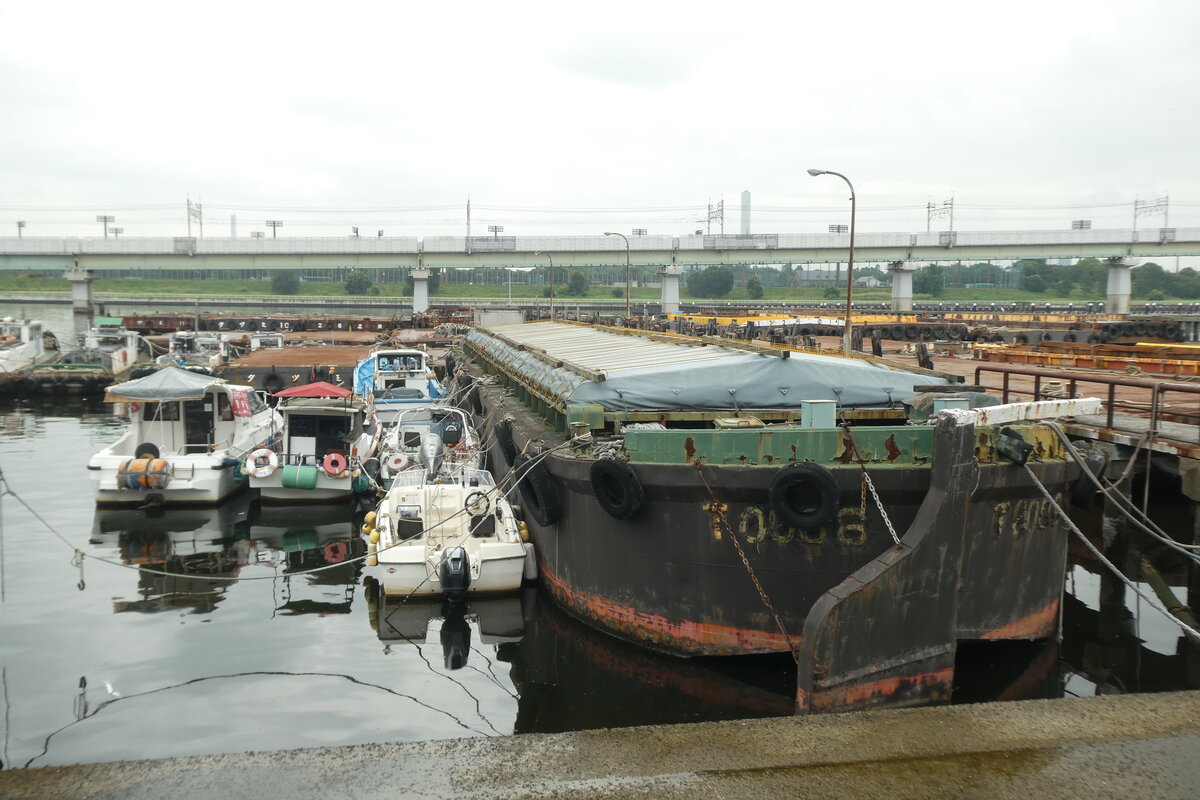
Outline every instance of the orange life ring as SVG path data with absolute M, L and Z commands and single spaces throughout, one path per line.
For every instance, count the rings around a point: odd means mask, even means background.
M 408 466 L 409 462 L 408 456 L 403 453 L 397 453 L 388 457 L 387 462 L 387 466 L 390 472 L 395 473 L 402 471 Z
M 322 463 L 324 471 L 331 477 L 337 476 L 346 470 L 348 463 L 346 456 L 338 452 L 330 452 L 325 457 Z
M 245 463 L 248 473 L 255 478 L 265 478 L 271 476 L 278 469 L 279 463 L 277 455 L 270 449 L 265 447 L 257 449 L 249 454 Z

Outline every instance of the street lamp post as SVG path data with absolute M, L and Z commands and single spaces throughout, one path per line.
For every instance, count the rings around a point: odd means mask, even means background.
M 618 232 L 605 232 L 604 235 L 614 235 L 619 236 L 624 240 L 625 244 L 627 259 L 626 301 L 626 307 L 625 322 L 628 324 L 631 314 L 630 289 L 631 283 L 631 272 L 630 249 L 628 238 L 625 235 Z
M 115 222 L 115 217 L 111 215 L 96 215 L 96 221 L 102 223 L 104 232 L 104 238 L 108 238 L 108 230 L 110 223 Z
M 817 176 L 825 174 L 837 176 L 846 182 L 850 190 L 851 212 L 849 232 L 849 246 L 847 276 L 848 284 L 843 339 L 843 352 L 849 354 L 851 346 L 852 302 L 855 229 L 856 198 L 852 183 L 846 176 L 838 172 L 826 170 L 808 169 L 807 171 L 810 176 Z
M 18 238 L 23 238 L 23 230 L 26 226 L 26 222 L 22 220 L 16 222 L 18 233 Z
M 283 222 L 279 220 L 265 220 L 265 225 L 272 228 L 272 237 L 273 239 L 277 237 L 277 228 L 282 226 Z
M 553 309 L 554 303 L 554 266 L 552 256 L 548 253 L 535 252 L 534 255 L 545 255 L 549 261 L 550 276 L 549 281 L 550 300 L 549 307 L 549 316 L 552 321 L 554 317 Z

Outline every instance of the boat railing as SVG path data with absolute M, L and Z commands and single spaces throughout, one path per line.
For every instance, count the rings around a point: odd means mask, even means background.
M 1004 403 L 1010 402 L 1010 398 L 1029 396 L 1036 400 L 1081 396 L 1080 391 L 1093 396 L 1103 394 L 1105 427 L 1114 428 L 1114 416 L 1118 411 L 1149 419 L 1149 430 L 1151 439 L 1164 421 L 1200 426 L 1200 413 L 1197 401 L 1200 397 L 1200 386 L 1174 382 L 1142 379 L 1131 377 L 1043 370 L 997 364 L 978 366 L 975 371 L 975 383 L 981 385 L 982 375 L 990 373 L 1002 375 L 1002 383 L 999 388 Z M 1172 395 L 1190 395 L 1189 401 L 1178 407 L 1170 406 L 1163 398 Z M 1014 386 L 1011 378 L 1015 376 L 1033 379 L 1031 389 L 1026 386 Z M 1125 392 L 1118 396 L 1118 388 L 1125 388 Z M 1099 392 L 1095 391 L 1095 387 L 1105 387 Z

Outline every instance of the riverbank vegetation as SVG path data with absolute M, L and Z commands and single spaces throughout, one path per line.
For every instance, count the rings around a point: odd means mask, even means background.
M 916 301 L 973 302 L 1097 302 L 1106 299 L 1108 268 L 1101 260 L 1086 258 L 1064 266 L 1033 258 L 1002 266 L 987 263 L 926 265 L 913 273 L 913 294 Z M 294 272 L 277 272 L 250 279 L 97 278 L 92 286 L 98 295 L 224 297 L 293 295 L 302 297 L 357 296 L 372 297 L 412 297 L 412 283 L 407 271 L 393 270 L 346 271 L 339 276 L 319 278 Z M 687 273 L 680 299 L 809 303 L 836 303 L 845 297 L 844 265 L 808 265 L 712 267 Z M 495 300 L 545 298 L 550 294 L 542 271 L 472 270 L 432 270 L 430 296 L 443 301 Z M 1170 272 L 1152 261 L 1132 269 L 1133 297 L 1145 300 L 1192 300 L 1200 298 L 1200 273 L 1188 268 Z M 580 270 L 555 275 L 569 282 L 555 286 L 555 297 L 568 305 L 572 299 L 624 299 L 624 268 L 597 268 L 586 273 Z M 857 266 L 854 299 L 861 302 L 887 302 L 890 297 L 890 274 L 876 265 Z M 28 274 L 0 277 L 0 293 L 69 293 L 69 283 L 65 278 Z M 656 302 L 662 297 L 658 285 L 639 286 L 637 275 L 630 296 L 636 302 Z M 652 276 L 642 275 L 640 282 L 648 282 Z

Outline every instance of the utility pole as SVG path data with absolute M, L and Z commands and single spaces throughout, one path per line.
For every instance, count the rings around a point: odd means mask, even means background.
M 191 223 L 194 218 L 199 223 L 199 234 L 202 239 L 203 235 L 203 222 L 202 207 L 200 203 L 192 203 L 189 198 L 187 201 L 188 225 L 188 237 L 191 238 Z
M 944 201 L 940 207 L 932 201 L 927 203 L 927 233 L 931 231 L 931 225 L 932 219 L 936 217 L 947 216 L 949 219 L 949 226 L 948 230 L 954 231 L 953 218 L 954 199 L 952 195 L 951 199 Z

